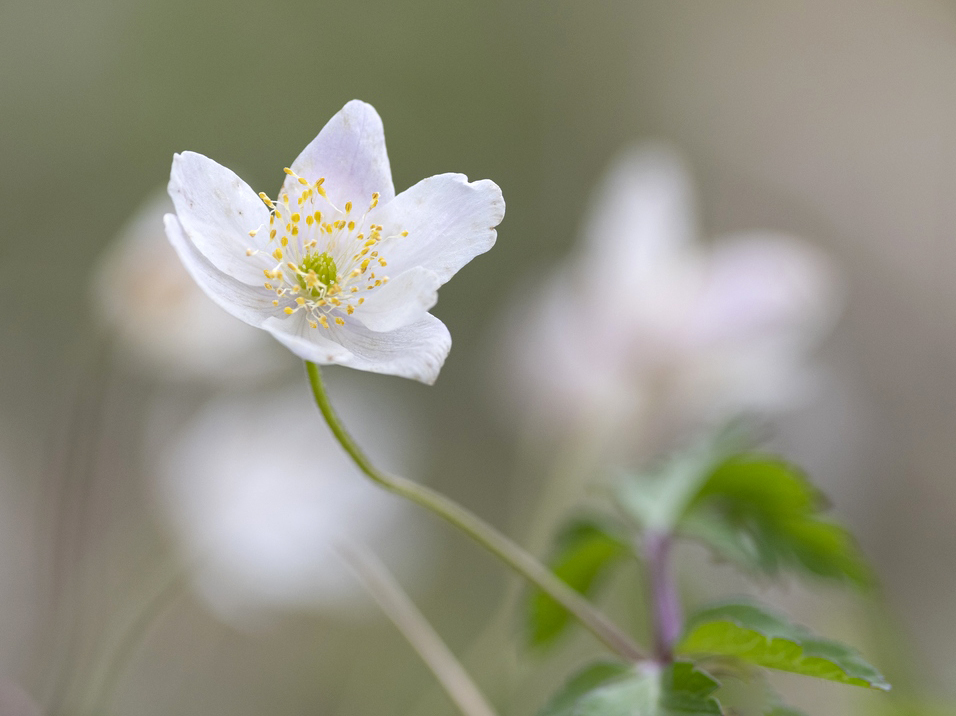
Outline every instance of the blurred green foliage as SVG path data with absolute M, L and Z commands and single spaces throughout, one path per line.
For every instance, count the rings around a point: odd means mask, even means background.
M 625 540 L 618 536 L 611 536 L 616 527 L 605 520 L 579 518 L 571 521 L 557 537 L 553 556 L 548 565 L 554 573 L 580 593 L 592 596 L 611 567 L 618 561 L 630 555 L 631 551 Z M 529 642 L 533 646 L 543 646 L 549 644 L 563 632 L 570 622 L 570 614 L 552 598 L 544 593 L 534 589 L 528 611 Z
M 677 648 L 681 654 L 721 654 L 735 657 L 757 665 L 850 684 L 889 691 L 889 685 L 878 671 L 863 659 L 858 652 L 837 642 L 816 637 L 805 628 L 791 624 L 774 612 L 754 603 L 738 602 L 722 604 L 701 609 L 689 618 L 684 635 Z

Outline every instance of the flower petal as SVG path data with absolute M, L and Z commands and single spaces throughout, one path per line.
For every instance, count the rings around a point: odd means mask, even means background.
M 840 308 L 840 280 L 832 263 L 824 253 L 804 241 L 780 234 L 766 233 L 751 233 L 725 238 L 714 245 L 691 325 L 689 338 L 698 345 L 722 342 L 784 341 L 794 346 L 806 346 L 816 341 L 832 326 Z
M 278 315 L 278 309 L 271 304 L 275 295 L 260 286 L 251 286 L 236 279 L 217 268 L 198 248 L 189 238 L 176 215 L 167 214 L 164 219 L 166 234 L 186 269 L 202 290 L 217 304 L 232 315 L 252 325 L 259 327 L 270 316 Z
M 377 332 L 385 332 L 392 331 L 420 320 L 437 301 L 437 290 L 441 284 L 436 274 L 422 267 L 414 267 L 397 276 L 370 294 L 362 306 L 357 309 L 354 315 L 365 327 Z
M 353 354 L 347 360 L 335 361 L 351 368 L 414 379 L 430 385 L 434 383 L 451 347 L 451 337 L 445 325 L 431 314 L 426 314 L 421 320 L 393 331 L 384 333 L 371 331 L 355 323 L 350 323 L 336 330 L 334 334 L 335 340 L 339 341 Z
M 230 170 L 203 155 L 191 152 L 185 152 L 174 157 L 168 190 L 183 228 L 198 250 L 219 270 L 247 284 L 259 284 L 263 279 L 262 269 L 268 267 L 259 257 L 246 255 L 246 250 L 259 243 L 248 234 L 269 221 L 268 211 L 251 187 Z
M 324 185 L 331 203 L 341 209 L 348 200 L 364 209 L 363 203 L 370 201 L 373 193 L 379 193 L 381 203 L 389 201 L 395 196 L 381 118 L 372 106 L 359 100 L 352 100 L 330 119 L 317 136 L 302 152 L 290 166 L 293 171 L 311 183 L 323 177 L 327 180 Z M 285 183 L 294 182 L 295 178 L 289 177 Z
M 347 365 L 352 356 L 349 350 L 338 342 L 328 337 L 328 333 L 323 329 L 311 329 L 305 315 L 300 312 L 292 316 L 272 317 L 265 321 L 261 326 L 296 355 L 303 359 L 319 364 L 340 364 Z
M 367 544 L 389 561 L 389 567 L 411 584 L 427 579 L 428 552 L 408 504 L 392 498 L 365 479 L 329 431 L 320 429 L 321 420 L 312 397 L 302 390 L 271 387 L 261 391 L 223 396 L 203 406 L 172 443 L 164 443 L 158 466 L 157 496 L 201 593 L 222 616 L 248 628 L 258 626 L 278 608 L 322 607 L 352 611 L 363 607 L 362 588 L 336 558 L 333 548 L 341 541 Z M 375 461 L 410 471 L 415 467 L 414 414 L 384 387 L 369 393 L 366 386 L 338 375 L 328 386 L 337 408 Z
M 469 183 L 465 175 L 449 173 L 426 178 L 397 196 L 377 213 L 376 218 L 385 228 L 385 236 L 407 231 L 408 235 L 389 240 L 387 247 L 383 246 L 392 271 L 401 272 L 415 266 L 422 266 L 434 272 L 443 284 L 474 257 L 489 250 L 497 240 L 495 228 L 503 219 L 505 207 L 500 188 L 489 179 Z
M 622 153 L 614 162 L 600 185 L 593 193 L 584 227 L 586 242 L 581 246 L 576 273 L 582 291 L 590 293 L 599 290 L 602 302 L 616 304 L 627 302 L 667 303 L 669 299 L 660 292 L 683 271 L 696 251 L 693 188 L 688 172 L 677 152 L 666 144 L 647 143 L 637 145 Z
M 345 326 L 332 325 L 330 330 L 310 328 L 304 314 L 298 313 L 292 316 L 273 317 L 266 320 L 261 326 L 299 357 L 320 364 L 337 364 L 361 370 L 410 378 L 429 384 L 434 383 L 451 347 L 451 338 L 445 324 L 427 312 L 420 320 L 392 331 L 376 332 L 350 320 Z

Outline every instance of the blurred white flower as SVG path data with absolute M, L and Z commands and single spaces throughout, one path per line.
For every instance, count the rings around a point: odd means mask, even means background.
M 166 194 L 159 194 L 143 204 L 104 254 L 95 272 L 93 286 L 93 301 L 97 316 L 113 336 L 120 351 L 141 367 L 167 378 L 201 378 L 212 379 L 248 376 L 270 371 L 282 363 L 283 355 L 261 333 L 225 313 L 203 293 L 185 270 L 165 236 L 163 216 L 173 208 Z
M 601 424 L 617 436 L 639 441 L 642 429 L 686 428 L 694 423 L 729 417 L 741 410 L 767 411 L 788 407 L 805 396 L 814 376 L 806 360 L 809 352 L 832 325 L 839 304 L 837 276 L 825 254 L 798 239 L 771 233 L 752 233 L 723 237 L 707 246 L 697 243 L 692 191 L 685 168 L 672 150 L 662 145 L 642 145 L 621 154 L 596 194 L 578 251 L 535 295 L 518 302 L 524 307 L 512 325 L 507 346 L 512 362 L 511 393 L 535 411 L 536 425 L 582 430 L 584 422 Z
M 377 552 L 402 579 L 420 578 L 429 551 L 407 504 L 377 487 L 361 474 L 330 433 L 306 390 L 227 397 L 213 402 L 183 428 L 181 436 L 161 459 L 158 477 L 160 503 L 175 538 L 195 572 L 197 588 L 215 611 L 228 621 L 245 625 L 279 608 L 314 607 L 342 611 L 362 605 L 361 586 L 336 554 L 337 542 L 358 542 Z M 395 470 L 415 469 L 408 412 L 378 393 L 364 404 L 358 391 L 334 390 L 330 390 L 343 417 L 376 462 Z
M 381 120 L 372 106 L 354 99 L 333 117 L 293 163 L 275 203 L 264 194 L 258 195 L 232 171 L 199 154 L 187 152 L 174 158 L 169 189 L 177 213 L 166 217 L 167 234 L 187 268 L 206 293 L 234 316 L 268 331 L 302 359 L 434 382 L 451 346 L 448 329 L 427 311 L 437 302 L 437 289 L 469 261 L 492 247 L 505 208 L 499 187 L 487 179 L 470 184 L 463 174 L 441 174 L 424 180 L 395 197 Z

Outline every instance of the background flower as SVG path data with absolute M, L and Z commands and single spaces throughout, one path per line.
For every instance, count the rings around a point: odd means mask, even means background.
M 366 605 L 361 586 L 336 554 L 335 545 L 341 541 L 359 541 L 386 558 L 404 580 L 414 577 L 420 586 L 423 567 L 431 553 L 421 541 L 422 535 L 406 504 L 373 485 L 360 473 L 329 432 L 305 390 L 282 390 L 224 397 L 209 404 L 183 428 L 180 437 L 164 457 L 158 473 L 159 503 L 204 598 L 221 616 L 236 623 L 249 622 L 275 609 L 312 607 L 345 611 Z M 360 387 L 335 381 L 334 396 L 344 418 L 374 459 L 391 470 L 415 469 L 417 449 L 407 417 L 383 395 L 362 394 Z
M 157 193 L 140 206 L 103 254 L 93 276 L 92 289 L 94 307 L 98 320 L 105 325 L 123 356 L 140 368 L 168 379 L 214 379 L 218 381 L 250 377 L 270 372 L 283 365 L 283 355 L 260 333 L 229 315 L 205 295 L 185 270 L 165 235 L 162 217 L 172 209 L 172 203 L 166 195 Z
M 839 305 L 839 281 L 825 254 L 799 239 L 768 232 L 724 236 L 707 245 L 698 243 L 691 184 L 680 158 L 665 144 L 633 146 L 619 156 L 595 193 L 578 249 L 545 281 L 513 302 L 522 308 L 512 324 L 506 345 L 510 394 L 533 413 L 536 423 L 567 432 L 603 425 L 612 437 L 633 446 L 679 435 L 696 424 L 729 418 L 741 410 L 771 411 L 789 407 L 807 398 L 814 381 L 808 354 L 832 325 Z

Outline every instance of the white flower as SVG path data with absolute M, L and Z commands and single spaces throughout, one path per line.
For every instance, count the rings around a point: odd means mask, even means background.
M 199 592 L 220 616 L 241 626 L 267 616 L 276 609 L 311 607 L 349 611 L 363 589 L 336 553 L 340 542 L 357 542 L 379 553 L 402 578 L 419 577 L 428 555 L 408 504 L 382 490 L 366 479 L 329 433 L 308 394 L 297 390 L 234 396 L 213 401 L 188 423 L 160 460 L 158 474 L 160 505 L 176 540 L 193 570 Z M 359 387 L 331 391 L 343 415 L 376 462 L 395 470 L 415 469 L 408 412 L 378 393 L 363 404 Z
M 188 270 L 207 294 L 234 316 L 268 331 L 301 358 L 322 364 L 336 363 L 359 369 L 434 382 L 451 345 L 448 329 L 427 311 L 437 302 L 437 289 L 470 260 L 493 246 L 505 206 L 498 186 L 487 180 L 470 183 L 462 174 L 443 174 L 427 178 L 395 197 L 380 117 L 370 105 L 353 100 L 337 113 L 292 164 L 276 201 L 258 194 L 232 172 L 202 155 L 189 152 L 174 157 L 169 189 L 177 214 L 166 216 L 166 232 Z
M 797 239 L 770 233 L 750 233 L 721 238 L 708 246 L 696 242 L 692 191 L 684 166 L 670 149 L 657 145 L 634 148 L 621 156 L 598 191 L 588 219 L 581 248 L 524 307 L 522 316 L 513 326 L 508 346 L 514 360 L 512 393 L 536 410 L 537 424 L 574 421 L 598 421 L 636 441 L 643 430 L 668 425 L 677 429 L 697 421 L 726 418 L 741 410 L 773 410 L 786 407 L 805 395 L 812 373 L 806 363 L 807 353 L 831 326 L 839 303 L 835 273 L 824 253 Z
M 186 271 L 166 238 L 162 217 L 174 207 L 164 193 L 145 202 L 120 232 L 101 259 L 93 278 L 93 302 L 97 316 L 113 336 L 120 350 L 140 366 L 169 378 L 228 378 L 269 372 L 280 365 L 282 357 L 265 335 L 225 313 L 202 292 Z

